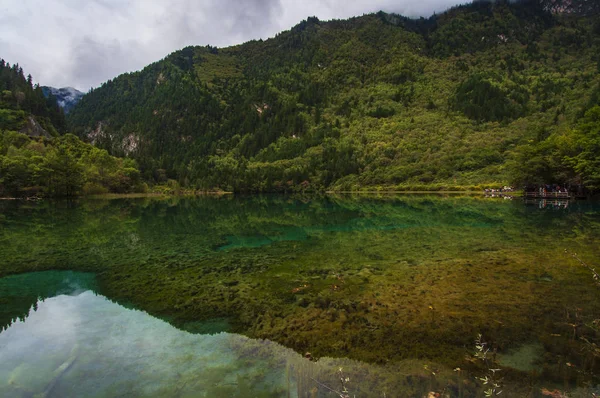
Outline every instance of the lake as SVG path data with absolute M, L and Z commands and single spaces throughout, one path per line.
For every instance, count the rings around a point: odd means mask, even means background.
M 441 396 L 478 397 L 491 388 L 505 396 L 541 396 L 558 391 L 584 397 L 598 392 L 600 363 L 600 289 L 592 274 L 573 254 L 593 268 L 600 262 L 600 202 L 530 202 L 481 197 L 428 195 L 315 197 L 268 195 L 183 198 L 155 198 L 30 202 L 0 201 L 0 396 L 74 396 L 336 397 L 348 390 L 349 396 L 400 397 Z

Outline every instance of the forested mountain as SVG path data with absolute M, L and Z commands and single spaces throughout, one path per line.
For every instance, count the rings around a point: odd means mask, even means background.
M 112 153 L 137 159 L 144 178 L 159 182 L 172 178 L 187 186 L 205 189 L 219 188 L 238 191 L 347 190 L 365 187 L 402 188 L 480 186 L 484 184 L 529 183 L 587 184 L 590 188 L 600 188 L 600 107 L 600 20 L 593 16 L 595 3 L 548 1 L 478 2 L 454 8 L 426 19 L 411 19 L 382 12 L 346 20 L 320 21 L 313 17 L 271 39 L 255 41 L 227 48 L 187 47 L 138 72 L 121 75 L 84 96 L 68 117 L 69 126 L 81 137 Z
M 45 97 L 39 85 L 33 85 L 31 74 L 25 77 L 23 69 L 17 64 L 11 65 L 0 58 L 0 129 L 11 130 L 19 130 L 26 129 L 28 122 L 27 117 L 32 114 L 36 116 L 35 120 L 45 131 L 44 135 L 56 136 L 65 130 L 65 118 L 54 97 Z
M 0 58 L 0 196 L 72 196 L 85 193 L 126 192 L 144 190 L 145 186 L 140 180 L 140 174 L 134 159 L 118 159 L 109 155 L 107 151 L 85 143 L 72 134 L 65 134 L 65 120 L 63 112 L 52 93 L 46 98 L 38 84 L 33 85 L 31 75 L 25 76 L 22 68 L 17 64 L 10 65 Z
M 55 88 L 47 86 L 43 86 L 42 90 L 45 96 L 48 97 L 52 95 L 55 97 L 58 104 L 63 110 L 66 115 L 80 100 L 84 94 L 78 90 L 72 87 Z

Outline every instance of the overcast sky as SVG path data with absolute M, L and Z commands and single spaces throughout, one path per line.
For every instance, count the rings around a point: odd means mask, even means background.
M 283 30 L 287 30 L 309 16 L 316 16 L 323 20 L 356 16 L 381 10 L 413 17 L 430 15 L 466 1 L 451 0 L 63 0 L 0 0 L 0 57 L 11 63 L 18 63 L 41 84 L 59 87 L 72 86 L 84 92 L 122 73 L 141 69 L 146 65 L 188 45 L 211 45 L 221 47 L 242 43 L 251 39 L 268 38 Z

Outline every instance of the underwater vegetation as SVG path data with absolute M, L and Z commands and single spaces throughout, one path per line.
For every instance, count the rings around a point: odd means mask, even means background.
M 10 285 L 5 282 L 3 293 L 12 296 L 21 294 L 17 284 L 31 282 L 35 285 L 46 280 L 50 285 L 62 276 L 69 281 L 69 286 L 60 286 L 61 294 L 38 301 L 26 318 L 15 322 L 0 335 L 0 395 L 15 398 L 38 396 L 157 396 L 258 397 L 331 397 L 335 391 L 337 396 L 364 396 L 385 394 L 407 397 L 422 396 L 434 389 L 475 397 L 478 390 L 475 383 L 462 380 L 460 373 L 444 371 L 415 360 L 385 366 L 375 365 L 344 358 L 321 358 L 317 361 L 311 360 L 290 349 L 269 340 L 253 339 L 230 333 L 191 333 L 180 330 L 139 310 L 125 308 L 90 290 L 83 290 L 91 274 L 55 271 L 19 275 Z
M 408 367 L 404 374 L 420 375 L 428 380 L 448 375 L 442 385 L 454 385 L 450 380 L 463 380 L 459 373 L 482 375 L 489 369 L 475 355 L 475 340 L 480 333 L 502 369 L 503 385 L 566 390 L 598 384 L 599 363 L 594 344 L 599 342 L 598 330 L 588 326 L 600 317 L 600 291 L 587 268 L 566 253 L 565 248 L 590 265 L 600 258 L 600 203 L 579 201 L 565 208 L 541 208 L 520 202 L 456 196 L 444 197 L 431 195 L 364 197 L 334 196 L 314 198 L 271 195 L 186 198 L 55 201 L 32 203 L 0 203 L 0 277 L 47 270 L 85 271 L 95 273 L 95 291 L 123 305 L 143 310 L 182 330 L 194 333 L 228 332 L 273 341 L 320 362 L 319 358 L 346 358 L 385 367 Z M 0 320 L 5 328 L 36 302 L 30 294 L 11 314 L 0 311 Z M 8 299 L 0 285 L 0 301 L 6 305 Z M 331 381 L 339 388 L 339 379 L 333 371 Z M 443 391 L 438 380 L 430 391 Z

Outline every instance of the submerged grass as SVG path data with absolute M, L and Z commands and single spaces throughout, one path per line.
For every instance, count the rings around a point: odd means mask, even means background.
M 342 196 L 316 199 L 277 196 L 176 198 L 156 200 L 152 198 L 67 202 L 3 203 L 0 225 L 0 276 L 31 271 L 61 269 L 97 272 L 101 292 L 112 299 L 132 304 L 187 330 L 199 320 L 221 319 L 220 328 L 254 337 L 274 340 L 301 353 L 310 352 L 313 357 L 344 357 L 383 364 L 414 360 L 431 361 L 446 369 L 479 370 L 468 356 L 474 336 L 481 332 L 502 353 L 532 342 L 540 342 L 543 352 L 540 368 L 532 377 L 540 381 L 581 384 L 595 379 L 599 364 L 580 354 L 584 341 L 573 337 L 572 327 L 567 325 L 576 308 L 583 323 L 599 318 L 598 291 L 588 277 L 590 272 L 563 254 L 566 246 L 585 259 L 599 258 L 600 208 L 592 204 L 580 204 L 561 211 L 528 207 L 519 202 L 492 201 L 477 197 L 441 198 L 429 195 L 356 199 Z M 522 372 L 515 368 L 504 375 L 508 381 L 522 379 Z

